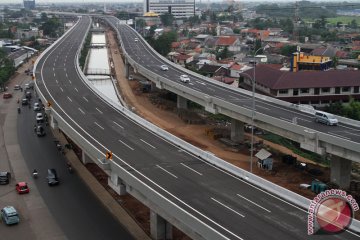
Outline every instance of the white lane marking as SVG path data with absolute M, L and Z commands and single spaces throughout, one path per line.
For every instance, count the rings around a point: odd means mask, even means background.
M 55 80 L 58 85 L 58 80 L 56 78 Z
M 221 99 L 225 99 L 223 97 L 216 95 L 212 95 L 215 97 Z
M 133 150 L 135 149 L 131 147 L 127 144 L 120 140 L 118 140 L 118 141 L 127 147 L 132 150 Z
M 198 91 L 201 91 L 201 89 L 194 87 L 192 88 L 196 90 Z
M 103 130 L 104 130 L 104 128 L 96 122 L 94 122 L 97 126 Z
M 87 103 L 88 101 L 88 99 L 84 97 L 83 98 Z
M 69 83 L 72 84 L 72 82 L 69 78 Z
M 185 202 L 150 179 L 115 154 L 112 154 L 116 157 L 124 164 L 130 168 L 135 172 L 143 177 L 160 189 L 165 192 L 190 209 L 206 219 L 212 223 L 238 239 L 243 239 L 220 224 L 216 222 L 209 217 L 202 213 Z M 61 111 L 78 127 L 88 136 L 103 148 L 109 151 L 109 149 L 98 141 L 90 134 L 86 131 L 68 115 L 54 99 L 44 81 L 44 86 L 46 90 L 51 97 L 58 106 Z M 207 226 L 210 229 L 215 232 L 223 238 L 231 240 L 217 230 L 210 226 L 200 219 L 182 208 L 179 208 L 184 212 L 192 216 L 193 218 Z M 103 154 L 103 151 L 101 151 L 96 147 L 89 142 L 85 137 L 84 140 L 95 149 L 97 150 L 99 154 Z M 145 183 L 144 184 L 145 186 L 157 194 L 162 196 L 158 191 Z M 43 80 L 43 69 L 46 61 L 50 55 L 48 55 L 43 63 L 41 67 L 41 77 Z M 126 169 L 114 161 L 115 165 L 124 171 L 126 171 Z M 174 204 L 176 203 L 166 198 L 165 198 L 169 203 Z M 130 174 L 134 178 L 141 182 L 137 177 L 130 173 Z M 55 51 L 59 45 L 51 52 L 52 53 Z M 225 172 L 224 173 L 230 176 L 234 176 Z M 78 132 L 70 126 L 74 132 Z M 215 166 L 208 164 L 213 167 Z M 203 162 L 207 164 L 207 162 Z
M 67 97 L 70 102 L 72 102 L 72 100 L 68 95 Z
M 142 139 L 140 139 L 141 141 L 153 148 L 156 149 L 156 147 L 155 147 L 144 140 Z
M 262 105 L 256 105 L 257 108 L 261 108 L 267 110 L 271 110 L 269 108 L 261 106 Z
M 328 134 L 336 136 L 342 138 L 349 140 L 350 140 L 352 139 L 341 135 L 330 132 L 327 132 Z
M 207 89 L 211 91 L 215 92 L 215 90 L 211 88 L 208 87 Z
M 55 71 L 55 68 L 53 66 L 53 71 Z
M 193 86 L 195 84 L 190 82 L 190 83 L 188 84 Z
M 353 133 L 346 131 L 343 132 L 350 135 L 359 136 L 358 134 Z
M 222 206 L 235 213 L 242 217 L 246 217 L 245 216 L 238 212 L 234 210 L 228 206 L 215 199 L 211 197 L 211 201 L 212 200 L 216 202 Z
M 63 65 L 65 68 L 66 64 L 65 62 L 66 62 L 66 59 L 64 63 Z
M 54 73 L 54 78 L 56 75 L 54 71 Z
M 121 128 L 123 129 L 125 128 L 116 122 L 114 121 L 112 122 Z
M 301 118 L 297 118 L 297 119 L 307 122 L 314 122 L 306 119 Z
M 74 88 L 77 93 L 78 91 L 78 89 L 76 87 Z
M 65 91 L 61 88 L 63 87 L 59 87 L 62 92 Z
M 203 85 L 207 85 L 206 84 L 200 81 L 195 81 L 198 83 Z
M 235 194 L 238 196 L 244 199 L 258 207 L 270 213 L 271 211 L 254 202 L 250 200 L 239 194 Z
M 202 176 L 203 174 L 191 168 L 183 163 L 179 163 L 182 165 L 192 171 Z
M 163 74 L 164 76 L 168 78 L 169 76 L 165 74 Z
M 96 110 L 101 114 L 103 114 L 103 112 L 99 110 L 99 109 L 95 107 Z
M 68 74 L 66 72 L 66 78 L 68 78 Z
M 156 166 L 164 171 L 175 178 L 179 178 L 177 176 L 165 169 L 158 165 L 156 165 Z
M 78 109 L 81 113 L 85 115 L 85 112 L 80 108 L 78 108 Z
M 286 118 L 280 117 L 280 119 L 290 122 L 291 122 L 293 121 Z

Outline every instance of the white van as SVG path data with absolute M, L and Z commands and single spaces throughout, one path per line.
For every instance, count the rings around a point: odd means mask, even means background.
M 338 119 L 333 115 L 329 113 L 320 111 L 316 111 L 315 114 L 315 121 L 318 122 L 323 123 L 327 125 L 337 125 L 338 123 Z

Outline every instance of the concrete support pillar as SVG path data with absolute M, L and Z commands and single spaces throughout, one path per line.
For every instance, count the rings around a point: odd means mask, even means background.
M 126 79 L 128 79 L 130 74 L 130 65 L 127 63 L 125 63 L 125 75 Z
M 46 113 L 48 117 L 48 122 L 50 119 L 50 125 L 53 129 L 57 129 L 58 127 L 58 123 L 54 117 L 50 114 L 51 113 L 46 111 Z
M 116 193 L 120 195 L 124 195 L 127 194 L 126 190 L 126 186 L 121 180 L 118 175 L 112 172 L 109 178 L 108 179 L 108 184 Z
M 183 96 L 177 95 L 177 108 L 187 109 L 187 99 L 182 97 Z
M 231 140 L 235 142 L 242 142 L 244 139 L 244 123 L 235 119 L 232 119 L 231 124 Z
M 156 83 L 155 82 L 151 82 L 151 91 L 153 92 L 157 90 Z
M 337 156 L 331 156 L 331 182 L 333 182 L 337 184 L 342 188 L 347 188 L 350 186 L 351 170 L 351 164 L 352 164 L 351 160 L 344 159 Z
M 81 159 L 83 164 L 85 165 L 85 164 L 93 162 L 91 160 L 83 150 L 82 151 L 82 155 Z
M 151 235 L 152 239 L 159 240 L 168 240 L 172 239 L 172 225 L 169 223 L 159 215 L 151 210 L 150 211 L 150 227 Z

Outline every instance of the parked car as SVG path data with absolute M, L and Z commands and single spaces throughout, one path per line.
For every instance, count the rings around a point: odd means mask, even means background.
M 162 65 L 160 66 L 161 70 L 166 71 L 169 69 L 167 65 Z
M 32 96 L 31 91 L 30 93 L 29 91 L 25 93 L 25 96 L 27 99 L 31 99 Z
M 134 79 L 133 76 L 134 75 L 129 75 L 129 78 L 127 79 L 132 80 Z
M 181 75 L 180 77 L 180 81 L 185 83 L 189 83 L 190 81 L 190 79 L 188 75 Z
M 16 224 L 20 222 L 19 216 L 16 210 L 13 206 L 7 206 L 2 209 L 1 210 L 1 216 L 3 220 L 4 223 L 8 225 Z
M 14 88 L 14 90 L 20 90 L 21 89 L 20 85 L 15 85 Z
M 58 185 L 59 183 L 59 182 L 56 170 L 52 168 L 53 169 L 48 169 L 47 172 L 47 178 L 48 184 L 49 186 Z
M 16 190 L 19 194 L 28 193 L 30 192 L 30 190 L 26 182 L 20 182 L 16 184 Z
M 45 130 L 44 130 L 43 126 L 39 125 L 36 127 L 36 132 L 37 136 L 42 137 L 40 136 L 45 136 L 46 134 Z
M 138 42 L 138 38 L 137 37 L 133 40 L 136 42 Z
M 327 125 L 337 125 L 338 123 L 338 119 L 333 115 L 329 113 L 320 111 L 316 111 L 315 114 L 315 121 L 318 122 L 323 123 Z
M 42 113 L 37 113 L 36 116 L 36 120 L 37 122 L 41 122 L 45 119 L 44 118 Z
M 10 93 L 4 93 L 3 95 L 3 99 L 5 99 L 12 98 L 12 94 Z
M 30 85 L 31 84 L 27 83 L 24 85 L 25 89 L 30 89 Z
M 36 102 L 35 102 L 33 107 L 34 111 L 40 111 L 41 109 L 40 103 Z
M 0 172 L 0 185 L 2 185 L 9 184 L 11 176 L 10 172 L 2 171 L 4 172 Z

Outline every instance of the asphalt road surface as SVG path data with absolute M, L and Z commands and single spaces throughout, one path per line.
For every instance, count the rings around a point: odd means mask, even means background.
M 138 35 L 130 26 L 123 24 L 116 24 L 115 18 L 109 18 L 119 30 L 123 41 L 123 46 L 132 59 L 149 70 L 161 76 L 197 91 L 201 94 L 206 94 L 213 97 L 224 100 L 235 105 L 243 107 L 248 109 L 252 109 L 252 99 L 251 95 L 246 95 L 230 89 L 224 88 L 211 82 L 200 79 L 170 65 L 161 59 L 154 53 L 150 49 Z M 291 123 L 296 116 L 297 121 L 297 125 L 303 126 L 312 130 L 329 134 L 335 137 L 355 142 L 360 143 L 360 128 L 342 123 L 339 123 L 337 127 L 329 126 L 314 122 L 314 115 L 299 111 L 290 108 L 277 105 L 271 102 L 265 101 L 260 99 L 256 99 L 256 111 Z M 180 75 L 187 74 L 190 78 L 190 83 L 184 83 L 180 81 Z M 167 72 L 160 69 L 160 65 L 167 65 L 169 69 Z M 138 37 L 138 41 L 134 40 Z
M 36 168 L 39 173 L 39 177 L 35 180 L 36 186 L 41 196 L 58 224 L 65 234 L 68 239 L 73 240 L 77 239 L 81 240 L 118 239 L 133 239 L 123 226 L 121 226 L 96 197 L 87 187 L 86 185 L 75 172 L 69 173 L 67 169 L 65 157 L 57 150 L 54 139 L 49 128 L 45 126 L 46 136 L 42 137 L 38 137 L 34 132 L 35 116 L 35 112 L 27 106 L 24 106 L 18 118 L 18 134 L 19 144 L 30 173 Z M 46 177 L 48 168 L 55 168 L 59 176 L 60 181 L 60 185 L 52 187 L 48 186 Z M 36 102 L 34 97 L 32 103 Z
M 100 98 L 84 83 L 75 67 L 75 54 L 90 22 L 87 17 L 83 17 L 77 26 L 48 53 L 39 61 L 36 71 L 37 82 L 41 91 L 46 99 L 51 101 L 53 110 L 57 111 L 73 128 L 101 151 L 105 153 L 106 149 L 112 150 L 115 161 L 128 169 L 131 174 L 139 179 L 170 201 L 177 205 L 229 239 L 355 239 L 359 237 L 349 233 L 334 236 L 324 235 L 307 236 L 307 212 L 296 207 L 266 192 L 207 163 L 178 147 L 158 137 L 133 121 Z M 56 167 L 61 168 L 61 163 Z

